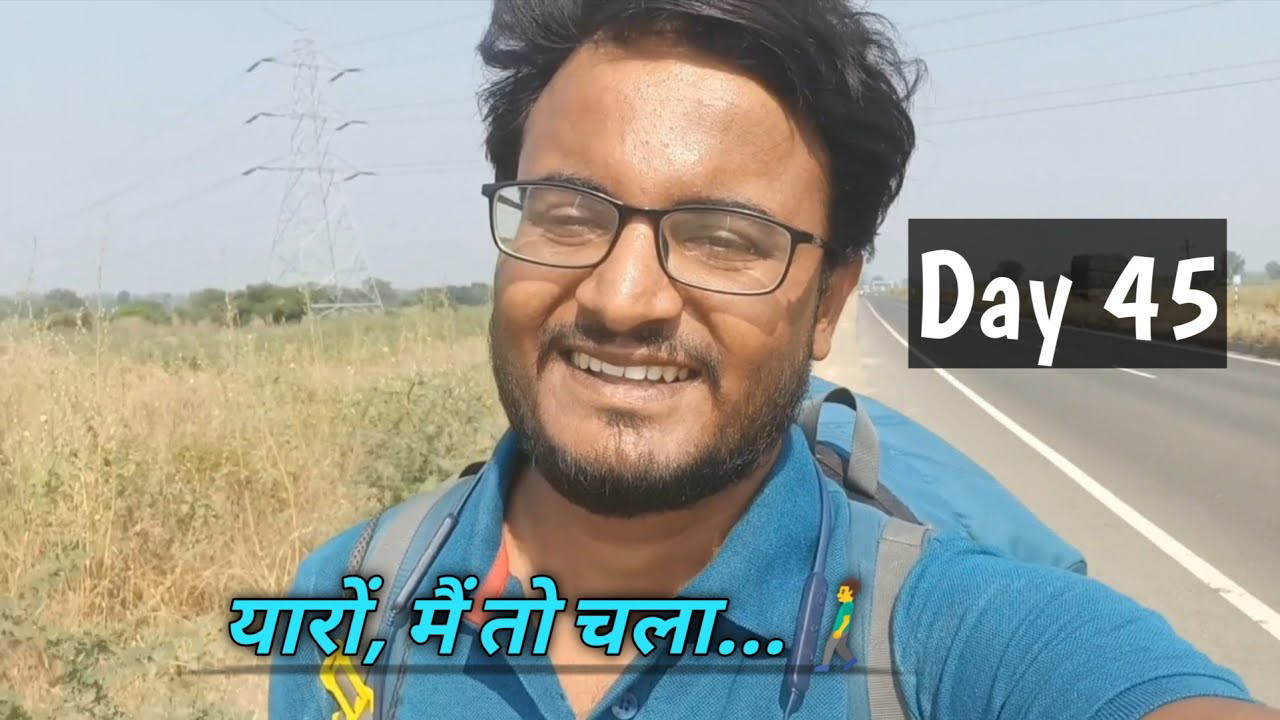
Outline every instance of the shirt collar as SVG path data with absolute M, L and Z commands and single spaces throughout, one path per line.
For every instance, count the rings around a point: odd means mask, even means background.
M 819 522 L 818 493 L 827 489 L 818 482 L 819 475 L 802 431 L 794 424 L 785 436 L 777 461 L 748 509 L 731 531 L 714 560 L 686 587 L 681 596 L 689 598 L 727 598 L 730 606 L 723 616 L 748 631 L 763 637 L 790 639 L 800 597 L 817 549 Z
M 500 547 L 509 485 L 523 463 L 523 455 L 518 436 L 509 429 L 500 439 L 489 459 L 481 470 L 475 490 L 461 513 L 450 541 L 442 552 L 437 564 L 441 570 L 431 572 L 432 576 L 458 576 L 475 575 L 478 581 L 483 581 Z M 434 577 L 428 587 L 434 587 Z
M 748 509 L 732 529 L 713 561 L 679 594 L 684 598 L 728 599 L 728 609 L 721 615 L 745 630 L 765 638 L 787 638 L 793 630 L 797 604 L 817 548 L 819 475 L 801 430 L 793 425 L 783 439 L 780 455 Z M 510 430 L 498 442 L 466 511 L 461 514 L 454 536 L 463 541 L 442 555 L 440 575 L 475 575 L 482 580 L 499 550 L 508 487 L 525 462 L 518 436 Z

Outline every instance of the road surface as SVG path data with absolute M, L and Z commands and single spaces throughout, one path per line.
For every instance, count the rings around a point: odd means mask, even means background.
M 852 322 L 858 360 L 831 359 L 844 370 L 841 380 L 921 422 L 982 465 L 1088 559 L 1091 575 L 1164 615 L 1176 630 L 1213 659 L 1238 672 L 1258 699 L 1280 708 L 1280 465 L 1280 364 L 1230 359 L 1227 369 L 957 370 L 907 369 L 907 302 L 887 295 L 860 296 Z

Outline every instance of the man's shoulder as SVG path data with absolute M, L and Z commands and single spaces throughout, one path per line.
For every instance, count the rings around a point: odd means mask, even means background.
M 901 589 L 894 609 L 893 626 L 902 642 L 897 647 L 906 657 L 927 649 L 934 656 L 964 640 L 1009 648 L 1054 642 L 1063 655 L 1093 652 L 1101 634 L 1137 627 L 1147 628 L 1146 642 L 1149 649 L 1190 649 L 1160 614 L 1096 579 L 1056 567 L 1022 561 L 997 548 L 985 546 L 964 535 L 944 534 L 930 538 Z M 932 628 L 925 634 L 919 630 L 924 627 Z
M 342 579 L 347 573 L 353 554 L 362 543 L 367 549 L 377 546 L 385 533 L 396 527 L 399 521 L 407 520 L 414 529 L 442 499 L 463 488 L 456 477 L 432 488 L 412 495 L 365 518 L 332 537 L 310 552 L 298 566 L 293 591 L 295 595 L 321 591 L 330 593 L 337 590 L 341 596 Z M 402 550 L 409 551 L 411 547 L 405 546 Z
M 331 712 L 320 710 L 327 697 L 316 676 L 323 654 L 304 634 L 296 655 L 273 655 L 269 695 L 269 718 L 299 718 L 328 717 Z M 368 521 L 364 520 L 332 537 L 306 555 L 298 567 L 288 596 L 299 598 L 341 598 L 347 594 L 341 585 L 352 553 Z
M 967 717 L 988 715 L 990 707 L 1004 707 L 1012 717 L 1140 717 L 1161 704 L 1193 696 L 1249 697 L 1238 676 L 1213 662 L 1176 633 L 1163 616 L 1097 580 L 1059 568 L 1024 562 L 962 536 L 943 535 L 930 539 L 901 589 L 893 613 L 894 663 L 902 672 L 903 692 L 924 715 Z M 995 706 L 975 707 L 989 701 Z
M 366 519 L 350 527 L 329 539 L 306 555 L 298 566 L 291 593 L 296 596 L 307 596 L 341 589 L 342 577 L 346 575 L 349 562 L 356 545 L 369 520 Z
M 961 533 L 942 533 L 931 536 L 924 545 L 918 561 L 905 580 L 898 601 L 898 610 L 908 614 L 944 609 L 949 616 L 961 616 L 973 610 L 997 614 L 1004 610 L 1015 611 L 1018 605 L 1040 599 L 1056 602 L 1075 596 L 1089 596 L 1091 609 L 1104 613 L 1116 609 L 1148 613 L 1129 598 L 1093 579 L 1061 568 L 1019 560 L 1002 550 L 984 545 Z M 1016 596 L 1018 603 L 1006 602 Z

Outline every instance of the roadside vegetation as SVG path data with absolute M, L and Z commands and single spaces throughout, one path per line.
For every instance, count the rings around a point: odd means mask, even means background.
M 1227 322 L 1230 341 L 1244 351 L 1280 358 L 1280 281 L 1267 284 L 1247 285 L 1240 288 L 1239 301 L 1230 300 Z
M 193 672 L 257 663 L 251 651 L 237 648 L 227 638 L 230 597 L 285 593 L 299 559 L 330 536 L 485 455 L 505 426 L 487 365 L 487 306 L 406 306 L 383 316 L 351 315 L 245 327 L 205 320 L 157 323 L 146 311 L 116 313 L 110 319 L 62 326 L 14 318 L 0 326 L 0 560 L 0 720 L 154 718 L 168 720 L 265 718 L 265 674 L 210 675 Z

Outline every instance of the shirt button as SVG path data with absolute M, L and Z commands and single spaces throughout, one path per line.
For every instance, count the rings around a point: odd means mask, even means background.
M 634 695 L 628 692 L 619 697 L 612 707 L 612 714 L 619 720 L 630 720 L 635 717 L 638 712 L 639 705 Z

